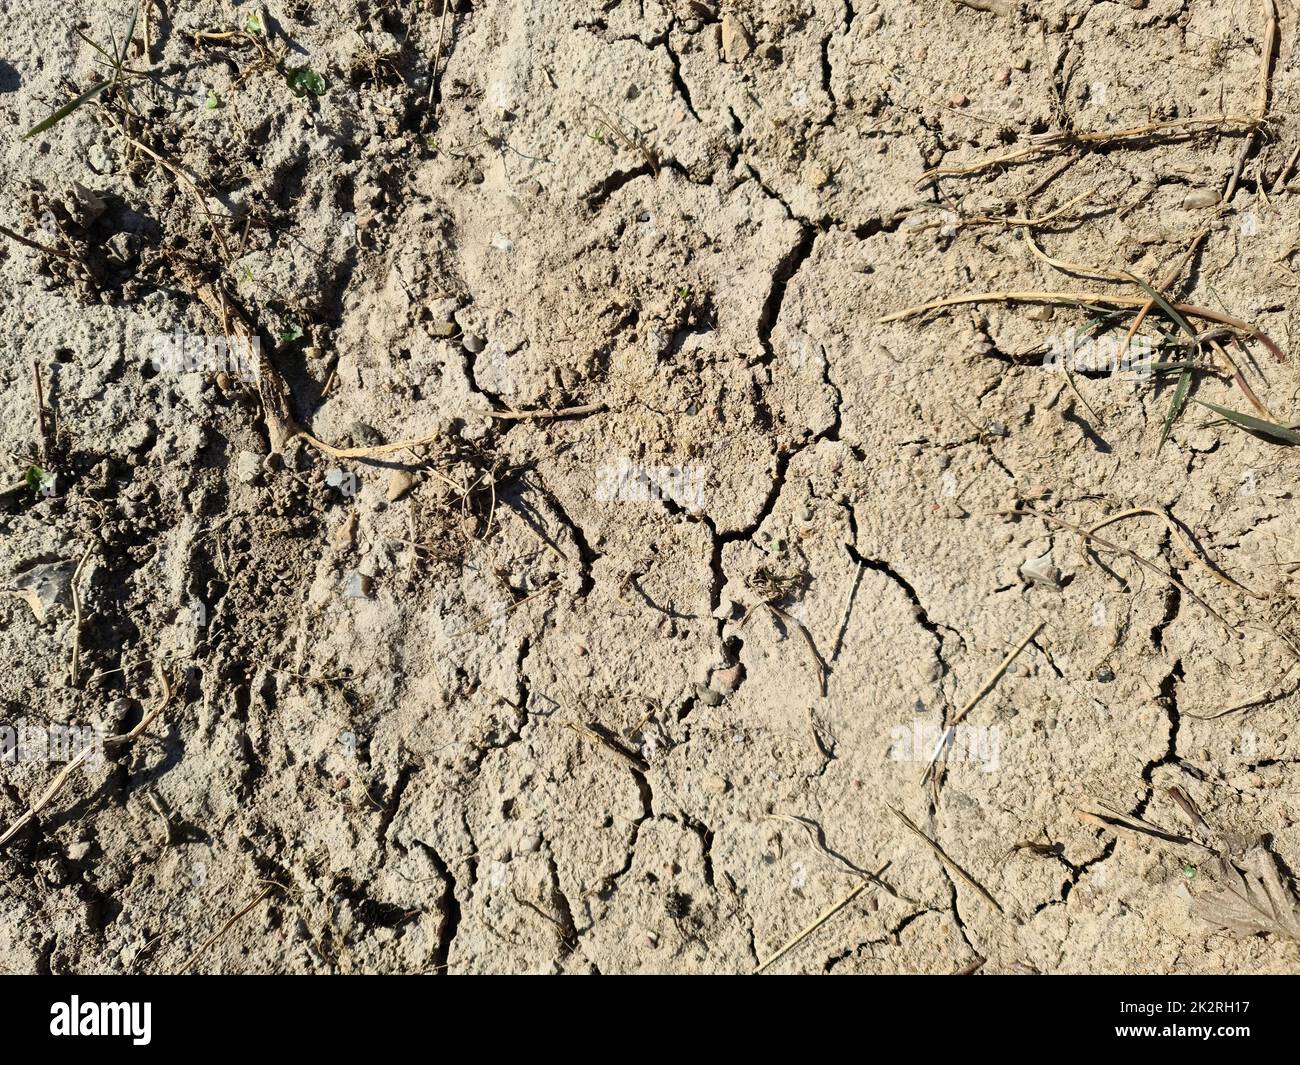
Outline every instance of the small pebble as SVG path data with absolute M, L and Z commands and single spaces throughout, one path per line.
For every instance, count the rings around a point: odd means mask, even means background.
M 331 541 L 334 546 L 346 549 L 354 544 L 358 521 L 357 513 L 354 509 L 340 523 L 331 536 Z
M 1020 568 L 1020 576 L 1027 582 L 1040 584 L 1059 589 L 1060 585 L 1060 571 L 1052 564 L 1050 552 L 1038 558 L 1027 560 Z
M 346 598 L 357 599 L 366 599 L 370 598 L 373 586 L 372 578 L 359 572 L 353 572 L 349 577 L 345 585 L 344 594 Z
M 239 482 L 248 485 L 254 484 L 258 479 L 261 473 L 262 465 L 261 457 L 253 452 L 240 451 L 236 459 L 236 477 Z
M 719 705 L 723 702 L 723 695 L 703 685 L 696 684 L 695 688 L 696 694 L 700 702 L 704 705 L 710 707 L 715 707 Z
M 1213 189 L 1203 188 L 1190 191 L 1184 198 L 1183 207 L 1187 209 L 1198 209 L 1217 205 L 1220 201 L 1220 191 Z
M 726 63 L 736 63 L 746 58 L 752 50 L 753 42 L 748 30 L 739 17 L 728 12 L 722 16 L 720 33 L 722 57 Z
M 736 664 L 713 672 L 711 679 L 711 686 L 715 691 L 719 691 L 725 694 L 731 694 L 737 689 L 743 676 L 743 668 L 740 664 Z
M 409 492 L 419 480 L 418 476 L 414 472 L 398 468 L 390 471 L 386 492 L 386 497 L 389 502 L 396 502 Z

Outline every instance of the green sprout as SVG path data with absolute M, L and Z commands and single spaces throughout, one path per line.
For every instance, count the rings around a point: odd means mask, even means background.
M 221 100 L 214 90 L 209 89 L 206 96 L 205 109 L 212 110 L 219 108 L 221 105 Z
M 74 27 L 74 32 L 104 58 L 95 62 L 108 68 L 110 73 L 80 95 L 61 107 L 26 132 L 24 138 L 30 138 L 46 131 L 106 91 L 116 91 L 125 78 L 147 76 L 143 72 L 132 70 L 125 66 L 128 50 L 134 37 L 138 13 L 138 7 L 132 14 L 120 49 L 115 37 L 111 35 L 111 51 L 92 40 L 78 28 Z
M 327 89 L 326 81 L 322 76 L 307 66 L 286 69 L 285 74 L 285 81 L 295 96 L 303 97 L 309 94 L 318 97 L 324 95 Z

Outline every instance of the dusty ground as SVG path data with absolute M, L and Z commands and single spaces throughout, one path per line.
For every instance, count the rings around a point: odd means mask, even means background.
M 882 325 L 878 317 L 933 298 L 991 289 L 1135 292 L 1134 286 L 1067 277 L 1033 255 L 1019 227 L 973 220 L 1064 212 L 1032 233 L 1049 256 L 1159 279 L 1209 227 L 1176 292 L 1261 327 L 1291 354 L 1300 340 L 1296 275 L 1297 7 L 1282 0 L 1268 110 L 1229 203 L 1216 205 L 1247 140 L 1231 128 L 1067 150 L 919 187 L 922 173 L 1028 147 L 1036 134 L 1255 112 L 1265 31 L 1259 2 L 1038 2 L 983 13 L 954 1 L 703 0 L 516 3 L 272 2 L 247 37 L 194 37 L 249 28 L 252 3 L 161 3 L 136 25 L 126 84 L 33 138 L 21 134 L 102 75 L 90 44 L 125 39 L 130 5 L 4 0 L 0 224 L 64 256 L 0 240 L 0 444 L 6 488 L 36 465 L 56 480 L 0 497 L 0 723 L 82 723 L 120 736 L 0 848 L 0 968 L 21 972 L 750 972 L 853 891 L 855 898 L 768 967 L 793 972 L 1291 971 L 1300 957 L 1282 934 L 1228 935 L 1193 910 L 1223 877 L 1167 789 L 1180 787 L 1233 854 L 1262 836 L 1281 876 L 1300 868 L 1291 605 L 1297 544 L 1295 452 L 1188 407 L 1159 447 L 1172 390 L 1085 368 L 1069 377 L 1043 358 L 1088 312 L 985 303 Z M 248 314 L 303 426 L 337 448 L 430 437 L 422 447 L 341 459 L 296 438 L 271 455 L 258 390 L 218 367 L 151 363 L 160 334 L 221 341 L 224 325 L 195 294 L 214 283 Z M 1156 516 L 1128 518 L 1100 534 L 1181 581 L 1099 548 L 1090 558 L 1070 529 L 1137 506 L 1172 513 L 1207 558 L 1260 597 L 1210 578 Z M 0 830 L 35 805 L 63 765 L 33 757 L 0 763 Z M 1252 343 L 1254 389 L 1282 421 L 1294 419 L 1297 373 Z M 1037 634 L 960 724 L 942 773 L 920 782 L 940 731 L 1038 624 Z M 1204 375 L 1193 396 L 1248 411 L 1228 378 Z M 285 72 L 304 65 L 324 77 L 323 95 L 294 95 Z M 563 419 L 485 414 L 598 405 Z M 31 364 L 50 412 L 42 442 Z M 890 807 L 942 848 L 947 865 Z

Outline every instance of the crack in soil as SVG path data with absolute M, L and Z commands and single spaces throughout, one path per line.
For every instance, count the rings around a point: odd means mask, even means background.
M 461 908 L 456 896 L 457 882 L 448 865 L 440 856 L 433 846 L 417 838 L 416 843 L 422 847 L 433 865 L 436 873 L 443 882 L 443 893 L 438 903 L 441 916 L 433 958 L 433 969 L 436 974 L 448 974 L 448 959 L 461 922 Z

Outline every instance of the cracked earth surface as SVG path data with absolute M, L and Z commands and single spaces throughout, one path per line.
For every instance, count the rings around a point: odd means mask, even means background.
M 1250 109 L 1262 48 L 1256 3 L 1044 1 L 998 15 L 947 2 L 637 0 L 396 4 L 374 0 L 268 5 L 273 26 L 329 83 L 324 96 L 297 100 L 249 48 L 195 40 L 194 33 L 241 26 L 253 7 L 205 1 L 155 12 L 150 63 L 168 90 L 144 96 L 148 143 L 198 177 L 233 246 L 226 287 L 259 324 L 303 425 L 341 448 L 438 435 L 438 443 L 373 459 L 332 458 L 297 440 L 270 456 L 255 393 L 209 373 L 151 368 L 150 337 L 222 329 L 176 276 L 177 256 L 217 276 L 210 227 L 188 191 L 90 109 L 27 141 L 23 132 L 94 76 L 73 24 L 106 41 L 123 12 L 9 0 L 10 41 L 0 72 L 3 225 L 25 233 L 84 188 L 102 202 L 76 237 L 103 261 L 94 287 L 28 246 L 0 248 L 4 482 L 37 459 L 31 376 L 36 361 L 53 419 L 54 493 L 0 498 L 0 696 L 5 720 L 95 723 L 121 734 L 156 703 L 160 663 L 173 697 L 139 739 L 85 771 L 0 852 L 0 968 L 21 972 L 173 972 L 265 885 L 267 898 L 193 962 L 207 972 L 752 972 L 874 873 L 850 903 L 768 966 L 772 972 L 1288 971 L 1295 949 L 1268 937 L 1229 939 L 1189 912 L 1209 873 L 1200 851 L 1080 818 L 1097 804 L 1181 832 L 1176 785 L 1228 836 L 1266 836 L 1285 868 L 1300 869 L 1292 654 L 1284 640 L 1297 553 L 1294 453 L 1189 410 L 1157 448 L 1168 395 L 1101 372 L 1066 376 L 1042 364 L 1042 345 L 1077 323 L 1070 313 L 986 305 L 881 325 L 879 316 L 958 291 L 1071 288 L 1008 227 L 965 227 L 957 219 L 1052 209 L 1102 188 L 1087 221 L 1034 234 L 1058 258 L 1160 275 L 1209 221 L 1191 290 L 1297 348 L 1294 191 L 1261 188 L 1297 145 L 1296 8 L 1282 4 L 1270 125 L 1228 206 L 1189 208 L 1188 193 L 1227 181 L 1242 139 L 1209 136 L 1056 157 L 918 188 L 927 167 L 969 163 L 1068 124 L 1082 131 Z M 1176 573 L 1197 599 L 1122 557 L 1089 558 L 1068 529 L 1006 511 L 1027 506 L 1082 525 L 1136 506 L 1172 512 L 1219 567 L 1268 598 L 1253 603 L 1189 564 L 1158 520 L 1112 525 L 1107 535 Z M 964 722 L 967 730 L 935 782 L 920 781 L 939 729 L 1037 624 L 1043 626 Z M 0 819 L 6 826 L 37 800 L 58 767 L 0 763 Z M 1298 390 L 1293 365 L 1267 365 L 1268 396 L 1284 409 Z M 485 415 L 591 405 L 600 410 L 564 419 Z M 945 864 L 894 812 L 899 809 L 970 877 Z M 1229 386 L 1209 381 L 1199 395 L 1231 405 Z M 81 677 L 69 684 L 69 651 L 79 631 Z M 1230 639 L 1198 597 L 1241 629 Z

